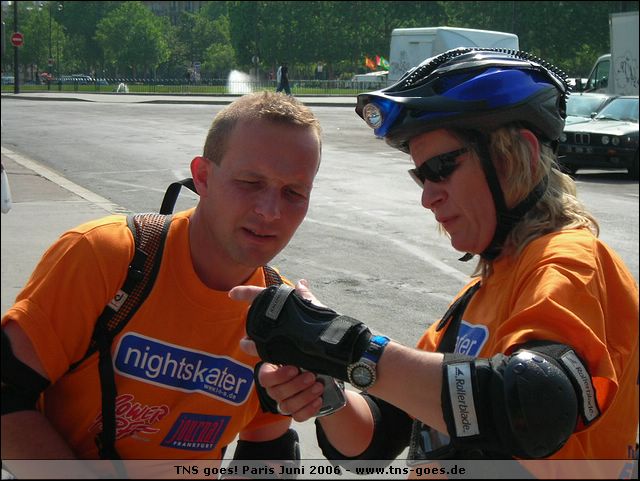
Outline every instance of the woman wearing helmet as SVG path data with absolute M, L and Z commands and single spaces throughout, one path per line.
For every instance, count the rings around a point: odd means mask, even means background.
M 638 421 L 638 285 L 617 255 L 598 238 L 598 223 L 576 199 L 575 183 L 556 168 L 555 147 L 564 125 L 567 86 L 563 72 L 523 52 L 462 47 L 426 60 L 389 88 L 359 95 L 356 111 L 389 145 L 410 154 L 415 166 L 409 171 L 422 190 L 422 205 L 431 211 L 465 261 L 476 255 L 480 258 L 473 278 L 459 294 L 441 320 L 428 328 L 414 350 L 372 333 L 356 320 L 335 314 L 333 323 L 316 316 L 323 333 L 309 336 L 312 313 L 287 301 L 278 320 L 289 326 L 292 350 L 288 357 L 268 355 L 268 341 L 255 341 L 264 361 L 322 371 L 321 357 L 345 368 L 327 367 L 324 373 L 346 380 L 365 393 L 347 392 L 347 407 L 317 420 L 318 441 L 328 459 L 394 459 L 409 443 L 411 460 L 500 458 L 533 459 L 634 459 L 637 455 L 636 440 Z M 279 408 L 301 422 L 316 413 L 321 403 L 311 374 L 268 364 L 260 369 L 259 381 Z M 264 300 L 270 293 L 262 292 L 251 308 L 247 330 Z M 251 300 L 256 292 L 238 287 L 233 296 Z M 314 297 L 300 284 L 297 292 L 310 299 Z

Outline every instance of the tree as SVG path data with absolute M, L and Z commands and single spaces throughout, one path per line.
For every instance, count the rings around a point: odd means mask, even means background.
M 168 18 L 157 17 L 139 1 L 132 1 L 123 3 L 100 21 L 97 26 L 96 39 L 104 53 L 105 63 L 115 70 L 116 75 L 123 73 L 136 77 L 141 74 L 147 76 L 154 74 L 158 66 L 169 58 L 169 49 L 165 32 L 171 29 Z
M 223 15 L 212 21 L 209 31 L 211 33 L 210 44 L 205 50 L 202 67 L 203 73 L 209 76 L 224 78 L 234 66 L 236 63 L 236 55 L 230 41 L 230 28 L 228 16 Z
M 251 58 L 258 51 L 256 37 L 259 33 L 261 29 L 261 15 L 263 3 L 271 3 L 275 4 L 280 2 L 230 1 L 229 6 L 230 34 L 231 44 L 235 51 L 237 60 L 240 66 L 247 66 L 251 64 Z M 269 17 L 269 22 L 275 29 L 278 24 L 278 18 Z
M 124 2 L 116 1 L 68 1 L 64 2 L 53 2 L 61 6 L 53 9 L 55 19 L 63 25 L 69 40 L 65 51 L 66 63 L 73 65 L 72 70 L 88 73 L 98 73 L 102 70 L 104 62 L 104 55 L 100 45 L 95 37 L 97 26 L 101 19 L 120 6 Z

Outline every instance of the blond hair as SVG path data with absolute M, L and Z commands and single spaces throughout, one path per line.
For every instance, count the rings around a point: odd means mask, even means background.
M 294 127 L 313 129 L 317 135 L 320 151 L 322 146 L 321 139 L 322 131 L 319 122 L 310 109 L 292 96 L 266 91 L 243 95 L 216 115 L 208 132 L 202 155 L 219 165 L 224 157 L 227 147 L 227 141 L 231 133 L 237 124 L 242 121 L 265 120 L 290 125 Z
M 594 217 L 576 197 L 576 185 L 572 178 L 561 172 L 557 164 L 556 157 L 549 145 L 540 143 L 540 154 L 538 159 L 533 159 L 530 145 L 520 134 L 520 126 L 511 126 L 498 129 L 490 134 L 488 149 L 502 187 L 507 208 L 512 208 L 525 198 L 547 176 L 547 186 L 541 198 L 510 231 L 502 247 L 501 256 L 510 255 L 519 255 L 529 242 L 549 233 L 571 228 L 586 228 L 591 230 L 595 236 L 599 236 L 599 225 Z M 492 261 L 480 258 L 473 275 L 489 276 L 492 271 Z

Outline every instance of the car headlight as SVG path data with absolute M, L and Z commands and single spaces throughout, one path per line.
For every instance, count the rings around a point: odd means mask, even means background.
M 563 132 L 560 136 L 559 140 L 561 141 L 559 142 L 563 142 L 563 143 L 567 141 L 567 135 Z
M 615 146 L 618 146 L 620 143 L 620 138 L 618 137 L 612 137 L 611 140 L 611 144 Z
M 610 141 L 609 137 L 605 135 L 601 137 L 601 141 L 603 145 L 608 145 Z

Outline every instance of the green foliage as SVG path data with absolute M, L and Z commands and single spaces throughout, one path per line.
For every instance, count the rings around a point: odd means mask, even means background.
M 20 62 L 27 73 L 47 70 L 47 60 L 51 55 L 56 61 L 54 71 L 62 74 L 87 73 L 100 77 L 117 76 L 151 76 L 184 79 L 186 70 L 193 69 L 194 62 L 200 62 L 202 76 L 225 78 L 230 70 L 255 71 L 263 78 L 283 62 L 289 63 L 291 79 L 346 79 L 357 73 L 365 73 L 364 56 L 380 55 L 388 59 L 391 33 L 394 28 L 446 26 L 504 31 L 518 34 L 521 49 L 529 51 L 562 68 L 571 76 L 586 76 L 597 56 L 609 51 L 608 15 L 612 12 L 638 10 L 637 2 L 623 1 L 612 2 L 578 1 L 573 2 L 503 1 L 227 1 L 203 2 L 200 11 L 180 13 L 174 25 L 168 17 L 155 15 L 142 1 L 57 1 L 53 2 L 17 2 L 19 11 L 19 29 L 25 36 L 25 44 L 20 50 Z M 3 71 L 10 72 L 13 66 L 13 48 L 9 45 L 2 57 Z M 4 14 L 7 32 L 14 32 L 12 6 Z M 321 75 L 317 69 L 318 65 L 324 66 Z M 260 60 L 256 66 L 252 61 L 256 57 Z
M 106 65 L 110 65 L 116 69 L 116 74 L 120 73 L 134 77 L 140 76 L 150 77 L 159 64 L 167 60 L 170 54 L 165 32 L 170 27 L 168 19 L 156 16 L 139 1 L 123 2 L 119 7 L 108 14 L 98 23 L 95 37 L 103 51 Z

